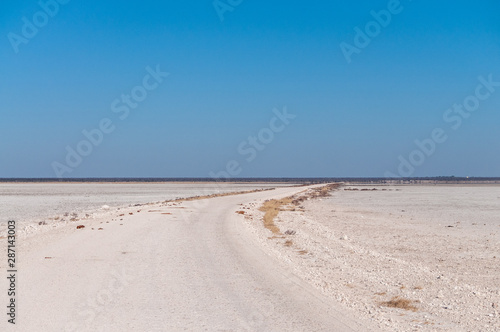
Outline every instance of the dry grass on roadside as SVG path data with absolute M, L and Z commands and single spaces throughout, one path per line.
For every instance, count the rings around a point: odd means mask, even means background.
M 180 202 L 186 201 L 190 201 L 206 199 L 212 198 L 229 196 L 245 194 L 266 191 L 273 190 L 276 188 L 267 188 L 263 189 L 258 189 L 245 191 L 235 192 L 231 192 L 215 194 L 198 196 L 189 197 L 185 198 L 180 198 L 171 200 L 167 200 L 163 202 L 165 203 Z
M 387 307 L 403 309 L 406 310 L 417 311 L 417 307 L 415 307 L 412 303 L 416 302 L 414 301 L 402 298 L 396 296 L 391 299 L 391 300 L 383 302 L 380 302 L 380 305 Z
M 294 196 L 293 199 L 292 203 L 297 206 L 301 203 L 306 200 L 318 198 L 321 198 L 330 196 L 331 191 L 338 189 L 341 185 L 342 184 L 336 183 L 331 183 L 333 184 L 328 184 L 320 187 L 308 190 L 308 191 L 301 195 L 297 195 L 297 197 Z
M 299 206 L 301 202 L 308 199 L 312 199 L 320 197 L 325 197 L 329 196 L 331 191 L 340 187 L 340 184 L 335 183 L 333 184 L 329 184 L 316 188 L 308 190 L 305 190 L 295 195 L 281 199 L 266 200 L 259 210 L 265 213 L 263 219 L 264 227 L 270 230 L 274 234 L 283 234 L 273 221 L 280 211 L 284 211 L 288 205 L 292 205 Z M 286 211 L 295 211 L 295 208 L 291 207 Z
M 275 199 L 266 201 L 264 203 L 260 208 L 260 212 L 261 211 L 265 213 L 263 219 L 264 223 L 264 227 L 270 230 L 274 234 L 281 234 L 280 229 L 274 224 L 274 219 L 278 214 L 282 207 L 282 206 L 290 204 L 293 200 L 292 197 L 287 197 L 282 199 L 276 200 Z

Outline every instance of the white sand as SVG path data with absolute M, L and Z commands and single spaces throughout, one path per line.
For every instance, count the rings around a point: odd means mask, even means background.
M 305 212 L 281 212 L 277 224 L 282 230 L 293 230 L 297 233 L 282 239 L 269 239 L 270 233 L 259 224 L 261 212 L 253 211 L 253 217 L 246 220 L 269 254 L 274 256 L 330 298 L 340 301 L 357 316 L 376 321 L 384 331 L 500 331 L 500 186 L 408 186 L 386 187 L 379 186 L 377 191 L 337 191 L 331 198 L 304 202 Z M 415 301 L 417 312 L 384 307 L 379 304 L 396 296 Z M 293 246 L 284 247 L 285 240 L 293 240 Z M 300 255 L 299 250 L 306 250 L 307 254 Z M 357 189 L 375 188 L 361 186 Z
M 287 196 L 303 189 L 295 187 L 235 196 L 231 196 L 181 203 L 156 204 L 107 211 L 98 218 L 79 221 L 28 237 L 19 236 L 18 324 L 13 328 L 2 319 L 0 326 L 1 331 L 365 331 L 374 329 L 363 320 L 353 317 L 293 273 L 293 269 L 284 267 L 274 258 L 261 250 L 255 236 L 245 227 L 241 216 L 235 213 L 240 205 L 273 197 Z M 0 258 L 0 270 L 5 272 L 5 260 Z M 78 224 L 86 225 L 84 229 L 76 230 Z M 0 239 L 3 252 L 6 239 Z M 5 303 L 6 297 L 3 291 L 0 300 Z M 51 229 L 51 225 L 42 226 Z
M 157 183 L 150 183 L 0 183 L 0 236 L 5 235 L 2 231 L 6 229 L 6 220 L 16 220 L 21 231 L 32 233 L 38 231 L 38 223 L 44 222 L 50 225 L 60 224 L 68 221 L 73 218 L 78 219 L 86 219 L 99 217 L 102 206 L 107 205 L 114 208 L 193 196 L 276 187 L 285 186 L 280 183 L 182 183 L 177 182 Z
M 180 203 L 154 203 L 137 207 L 111 208 L 79 221 L 41 225 L 32 233 L 21 233 L 18 239 L 19 270 L 18 325 L 14 328 L 6 323 L 6 317 L 0 323 L 0 330 L 15 331 L 377 331 L 500 331 L 500 270 L 498 262 L 500 258 L 500 186 L 378 186 L 376 191 L 336 191 L 332 197 L 302 202 L 305 210 L 280 212 L 276 223 L 282 231 L 293 230 L 295 234 L 276 239 L 262 224 L 262 213 L 258 209 L 265 199 L 286 197 L 307 188 L 299 187 Z M 412 300 L 417 311 L 383 307 L 381 303 L 395 296 Z M 6 238 L 0 238 L 0 249 L 5 252 Z M 5 271 L 6 259 L 0 259 L 0 271 Z M 0 300 L 6 304 L 6 294 L 2 290 Z M 78 224 L 86 225 L 84 229 L 76 230 Z M 283 244 L 288 240 L 293 242 L 289 247 Z M 7 289 L 6 280 L 0 287 Z

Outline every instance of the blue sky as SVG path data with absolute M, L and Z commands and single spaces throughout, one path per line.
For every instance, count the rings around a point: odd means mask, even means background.
M 234 161 L 231 177 L 380 177 L 390 173 L 396 176 L 500 176 L 500 87 L 496 87 L 456 129 L 443 117 L 448 109 L 474 95 L 482 77 L 500 83 L 500 2 L 491 0 L 478 2 L 452 1 L 329 1 L 310 3 L 302 1 L 218 1 L 216 9 L 212 1 L 70 1 L 55 8 L 52 0 L 42 0 L 53 16 L 46 14 L 38 1 L 3 2 L 0 6 L 0 134 L 0 177 L 205 177 L 227 171 L 227 164 Z M 142 86 L 148 68 L 154 69 L 169 73 L 123 120 L 112 109 L 111 104 L 134 89 Z M 78 153 L 78 144 L 87 139 L 81 131 L 98 129 L 102 119 L 110 119 L 114 130 L 91 145 L 91 152 L 72 166 L 67 163 L 68 148 Z M 356 27 L 366 34 L 366 25 L 376 21 L 371 12 L 389 12 L 391 21 L 366 35 L 371 42 L 346 59 L 340 46 L 344 42 L 355 47 Z M 269 122 L 285 109 L 295 116 L 270 138 Z M 448 139 L 423 149 L 414 142 L 431 139 L 433 129 L 441 129 Z M 26 20 L 39 30 L 34 36 L 27 34 Z M 252 136 L 261 140 L 258 148 L 249 141 Z

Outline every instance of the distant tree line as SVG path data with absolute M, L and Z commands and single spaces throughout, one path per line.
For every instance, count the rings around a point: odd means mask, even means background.
M 400 178 L 340 177 L 304 178 L 276 178 L 272 177 L 258 178 L 231 178 L 225 179 L 203 178 L 67 178 L 63 179 L 55 178 L 0 178 L 0 182 L 239 182 L 250 183 L 255 182 L 311 184 L 321 183 L 340 182 L 367 184 L 401 184 L 446 183 L 500 183 L 500 177 L 466 177 L 444 176 L 438 176 L 436 177 L 416 177 Z

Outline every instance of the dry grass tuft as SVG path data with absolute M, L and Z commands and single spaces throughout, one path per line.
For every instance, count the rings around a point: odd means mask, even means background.
M 290 205 L 300 206 L 298 208 L 304 208 L 300 205 L 304 200 L 322 197 L 330 196 L 330 192 L 338 188 L 341 185 L 336 183 L 333 184 L 328 184 L 324 186 L 309 190 L 305 190 L 295 195 L 281 199 L 274 199 L 263 202 L 265 203 L 260 207 L 260 211 L 265 212 L 263 219 L 264 227 L 270 230 L 274 234 L 282 234 L 279 228 L 274 224 L 274 219 L 280 211 L 291 211 L 291 209 L 296 210 L 292 207 L 285 208 Z
M 192 201 L 206 199 L 212 198 L 229 196 L 246 194 L 250 193 L 261 192 L 265 191 L 274 190 L 276 188 L 267 188 L 263 189 L 257 189 L 244 191 L 236 192 L 232 192 L 222 193 L 207 195 L 196 196 L 184 198 L 179 198 L 171 200 L 167 200 L 162 203 L 172 203 L 177 202 Z
M 289 247 L 293 245 L 293 241 L 291 240 L 286 240 L 284 244 L 285 246 Z
M 316 188 L 305 191 L 305 193 L 301 195 L 296 196 L 298 197 L 293 196 L 293 200 L 292 203 L 302 209 L 305 207 L 301 206 L 298 206 L 304 201 L 310 199 L 325 197 L 331 196 L 330 192 L 337 189 L 342 185 L 337 183 L 331 183 L 333 184 L 328 184 L 321 187 Z
M 414 301 L 398 297 L 393 297 L 390 301 L 382 302 L 380 302 L 380 305 L 388 307 L 402 309 L 406 310 L 417 311 L 417 307 L 415 307 L 412 303 L 416 301 Z
M 274 234 L 282 234 L 278 227 L 274 223 L 274 219 L 278 214 L 282 206 L 290 204 L 292 200 L 291 196 L 283 199 L 275 200 L 276 199 L 265 201 L 264 204 L 260 207 L 260 211 L 265 212 L 263 219 L 264 227 L 270 230 Z

